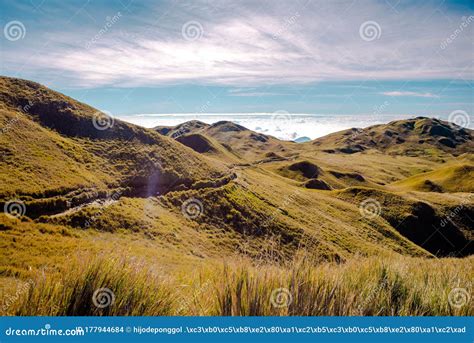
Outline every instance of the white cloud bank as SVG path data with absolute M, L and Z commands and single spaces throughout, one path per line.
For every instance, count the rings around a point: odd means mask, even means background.
M 280 83 L 305 83 L 325 80 L 408 79 L 474 79 L 472 56 L 473 47 L 472 36 L 474 24 L 468 27 L 448 46 L 442 49 L 440 45 L 462 21 L 462 15 L 432 2 L 428 4 L 399 2 L 395 8 L 385 1 L 303 1 L 296 3 L 269 1 L 215 2 L 206 0 L 190 6 L 175 2 L 153 8 L 132 8 L 121 12 L 121 18 L 96 39 L 105 19 L 101 19 L 94 25 L 80 13 L 74 21 L 65 26 L 53 22 L 47 32 L 27 27 L 30 44 L 7 44 L 3 54 L 3 69 L 10 73 L 42 78 L 50 77 L 72 86 L 145 86 L 189 82 L 250 86 Z M 361 25 L 367 22 L 375 22 L 376 38 L 361 37 Z M 412 96 L 435 97 L 430 93 L 388 92 L 390 96 Z M 192 32 L 185 33 L 183 26 L 190 21 L 197 22 L 197 40 Z M 36 22 L 48 19 L 37 15 Z M 88 7 L 89 16 L 94 11 Z

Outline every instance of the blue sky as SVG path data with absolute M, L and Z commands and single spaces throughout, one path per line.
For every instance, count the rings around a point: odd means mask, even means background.
M 45 1 L 41 0 L 13 1 L 1 0 L 1 74 L 34 80 L 113 114 L 164 113 L 272 112 L 282 110 L 292 113 L 307 113 L 362 114 L 377 111 L 382 113 L 424 115 L 446 115 L 456 110 L 474 113 L 474 1 L 370 1 L 211 1 Z

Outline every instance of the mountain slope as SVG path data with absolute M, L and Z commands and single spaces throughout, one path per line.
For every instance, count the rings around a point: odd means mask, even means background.
M 103 197 L 112 192 L 150 195 L 169 191 L 179 186 L 190 187 L 197 181 L 222 177 L 227 174 L 226 168 L 208 161 L 184 146 L 153 131 L 113 119 L 90 107 L 33 82 L 3 77 L 0 80 L 0 119 L 3 128 L 0 137 L 2 153 L 0 168 L 1 183 L 0 198 L 18 197 L 25 200 L 49 198 L 49 202 L 57 202 L 59 196 L 78 199 L 77 193 L 82 193 L 83 198 Z

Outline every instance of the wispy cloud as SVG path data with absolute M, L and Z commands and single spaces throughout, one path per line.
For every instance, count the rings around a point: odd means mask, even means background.
M 277 96 L 281 96 L 294 95 L 290 93 L 271 91 L 273 92 L 265 91 L 259 91 L 255 89 L 252 88 L 248 89 L 234 88 L 227 91 L 230 96 L 243 97 L 256 97 Z
M 428 92 L 424 93 L 420 92 L 404 91 L 390 91 L 388 92 L 382 92 L 381 94 L 388 96 L 395 97 L 401 97 L 410 96 L 414 97 L 431 98 L 439 98 L 439 96 Z
M 88 4 L 70 19 L 61 22 L 61 12 L 68 19 L 75 11 L 61 7 L 61 3 L 54 4 L 54 17 L 48 17 L 46 8 L 32 14 L 32 20 L 24 20 L 28 35 L 23 42 L 5 42 L 2 55 L 4 73 L 40 80 L 50 77 L 69 86 L 89 87 L 98 86 L 150 86 L 190 82 L 194 83 L 251 86 L 280 83 L 301 84 L 326 80 L 359 80 L 372 79 L 389 80 L 412 79 L 474 79 L 472 60 L 472 27 L 468 27 L 454 42 L 444 49 L 440 49 L 440 43 L 461 21 L 461 14 L 441 5 L 444 1 L 424 3 L 408 2 L 397 5 L 396 11 L 384 1 L 366 0 L 360 6 L 351 1 L 326 2 L 322 1 L 281 2 L 273 1 L 264 2 L 246 1 L 235 3 L 207 0 L 194 2 L 190 5 L 172 1 L 163 1 L 156 5 L 130 5 L 127 9 L 103 8 L 99 11 L 94 4 Z M 361 36 L 360 27 L 369 21 L 377 22 L 379 30 L 374 41 Z M 105 16 L 113 17 L 118 10 L 121 14 L 120 19 L 97 39 L 93 39 L 104 26 Z M 104 16 L 90 19 L 99 13 Z M 199 31 L 183 30 L 189 27 Z M 199 25 L 185 26 L 191 22 Z

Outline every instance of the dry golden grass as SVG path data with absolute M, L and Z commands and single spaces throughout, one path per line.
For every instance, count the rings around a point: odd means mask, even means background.
M 17 315 L 81 316 L 92 315 L 98 316 L 103 315 L 130 315 L 134 316 L 143 315 L 171 315 L 172 303 L 171 287 L 166 287 L 163 280 L 151 270 L 145 267 L 126 263 L 122 260 L 115 259 L 109 260 L 99 259 L 97 260 L 90 260 L 72 265 L 66 274 L 61 273 L 45 275 L 41 273 L 31 280 L 18 301 L 9 309 L 10 313 Z
M 229 316 L 298 315 L 302 316 L 393 315 L 399 316 L 422 315 L 474 315 L 474 307 L 469 298 L 462 298 L 463 294 L 471 294 L 474 259 L 430 259 L 394 257 L 386 260 L 370 258 L 356 258 L 344 264 L 328 263 L 313 265 L 303 258 L 284 266 L 274 265 L 264 265 L 256 266 L 244 260 L 203 267 L 192 273 L 163 275 L 144 263 L 122 259 L 92 259 L 84 258 L 72 264 L 66 273 L 38 273 L 29 281 L 29 285 L 20 287 L 14 300 L 2 314 L 15 315 L 219 315 Z M 94 296 L 94 291 L 107 288 L 109 297 Z

